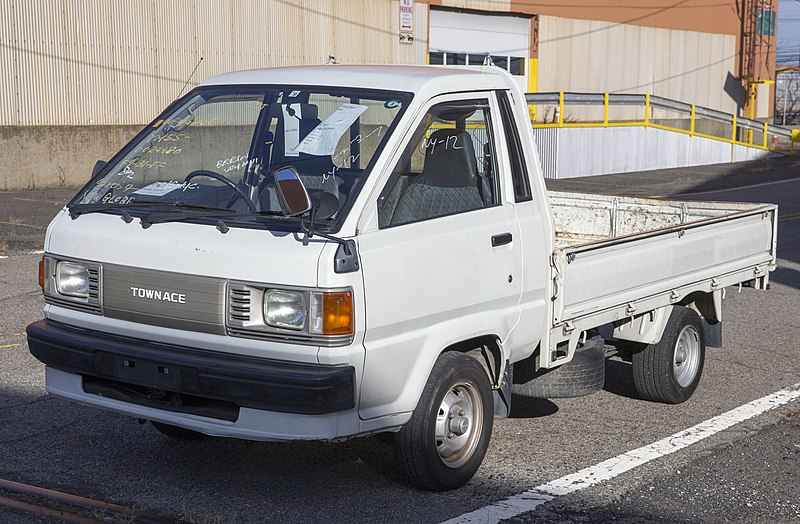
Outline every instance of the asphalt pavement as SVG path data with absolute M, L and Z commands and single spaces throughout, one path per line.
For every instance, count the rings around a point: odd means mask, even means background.
M 666 196 L 719 191 L 787 180 L 800 177 L 800 155 L 776 157 L 744 162 L 728 163 L 647 171 L 555 180 L 547 180 L 548 188 L 554 190 L 646 197 L 651 196 Z

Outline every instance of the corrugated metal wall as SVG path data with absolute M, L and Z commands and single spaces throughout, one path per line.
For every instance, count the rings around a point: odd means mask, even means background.
M 740 82 L 735 80 L 736 36 L 625 25 L 599 21 L 567 19 L 541 15 L 539 23 L 539 91 L 607 92 L 620 93 L 649 93 L 733 113 L 737 112 L 737 103 L 743 103 L 744 94 Z M 580 119 L 579 108 L 572 107 L 571 111 Z
M 428 14 L 427 4 L 415 5 L 415 43 L 399 44 L 399 0 L 197 0 L 181 2 L 154 0 L 54 0 L 46 1 L 4 0 L 0 4 L 0 104 L 0 126 L 31 125 L 145 124 L 178 95 L 200 58 L 204 58 L 186 89 L 211 76 L 233 70 L 273 66 L 323 63 L 332 54 L 339 63 L 426 63 Z
M 544 178 L 550 179 L 554 179 L 558 178 L 558 145 L 559 129 L 555 128 L 534 128 L 533 132 Z
M 751 160 L 769 156 L 771 152 L 738 145 L 732 147 L 730 143 L 653 128 L 635 127 L 619 127 L 599 128 L 562 128 L 534 129 L 543 170 L 546 178 L 560 179 L 616 173 L 632 172 Z

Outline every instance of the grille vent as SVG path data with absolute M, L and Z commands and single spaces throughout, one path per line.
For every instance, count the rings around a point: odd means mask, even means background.
M 230 320 L 245 323 L 250 321 L 251 317 L 251 291 L 243 286 L 229 285 L 229 316 Z
M 99 289 L 100 287 L 99 268 L 95 267 L 88 267 L 89 279 L 89 299 L 90 303 L 93 301 L 99 301 Z

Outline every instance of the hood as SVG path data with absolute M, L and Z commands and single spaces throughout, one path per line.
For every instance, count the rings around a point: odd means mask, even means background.
M 212 225 L 174 222 L 154 224 L 147 229 L 142 228 L 137 218 L 126 224 L 119 216 L 101 213 L 81 215 L 74 220 L 63 210 L 49 225 L 45 246 L 46 253 L 119 266 L 224 279 L 289 286 L 316 286 L 319 258 L 326 241 L 319 239 L 305 240 L 303 233 L 291 233 L 231 227 L 225 235 Z

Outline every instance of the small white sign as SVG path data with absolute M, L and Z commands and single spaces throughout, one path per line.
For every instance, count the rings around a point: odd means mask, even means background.
M 339 139 L 368 107 L 364 105 L 354 104 L 343 104 L 323 121 L 306 136 L 296 149 L 297 152 L 320 156 L 331 155 L 335 152 Z
M 177 189 L 181 188 L 184 184 L 177 182 L 163 182 L 159 181 L 132 192 L 136 195 L 149 196 L 163 196 Z
M 399 24 L 400 32 L 406 32 L 408 33 L 413 32 L 413 6 L 414 8 L 413 0 L 400 0 L 399 11 Z

